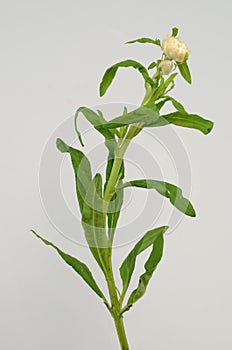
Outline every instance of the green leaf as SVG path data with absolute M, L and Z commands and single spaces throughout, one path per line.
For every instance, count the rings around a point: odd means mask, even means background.
M 164 83 L 165 90 L 166 89 L 167 89 L 170 84 L 173 83 L 173 82 L 175 78 L 178 74 L 179 73 L 174 73 L 170 75 Z
M 179 34 L 178 33 L 179 29 L 177 27 L 173 27 L 175 28 L 172 28 L 172 36 L 175 37 Z
M 148 43 L 154 44 L 160 46 L 161 46 L 160 40 L 158 39 L 154 39 L 143 37 L 145 38 L 142 38 L 136 39 L 125 43 L 127 44 L 138 43 L 143 43 L 141 44 Z
M 108 261 L 109 249 L 109 242 L 106 234 L 105 221 L 105 217 L 103 205 L 102 190 L 102 179 L 100 174 L 96 174 L 92 181 L 90 185 L 83 203 L 82 220 L 82 225 L 84 229 L 85 233 L 86 240 L 91 251 L 95 259 L 104 273 L 106 273 Z
M 187 61 L 183 61 L 185 62 L 179 63 L 177 61 L 178 70 L 179 68 L 180 73 L 185 80 L 190 84 L 192 83 L 191 74 L 188 66 Z
M 164 242 L 163 234 L 161 234 L 156 240 L 153 245 L 153 248 L 151 253 L 144 267 L 145 267 L 145 273 L 140 276 L 139 281 L 138 287 L 132 292 L 128 300 L 127 305 L 125 308 L 125 312 L 126 311 L 137 301 L 145 294 L 149 282 L 161 259 L 163 254 L 163 250 Z
M 182 113 L 187 113 L 183 105 L 178 101 L 177 100 L 170 96 L 164 96 L 164 97 L 161 102 L 156 103 L 157 108 L 159 109 L 157 110 L 160 110 L 166 102 L 170 101 L 175 109 Z
M 192 205 L 188 199 L 184 198 L 182 194 L 182 190 L 178 187 L 170 183 L 156 180 L 144 179 L 140 179 L 142 180 L 134 180 L 123 184 L 118 188 L 136 187 L 150 189 L 154 189 L 159 193 L 169 199 L 171 203 L 172 204 L 179 210 L 185 214 L 192 217 L 195 217 L 196 215 L 195 211 Z
M 76 111 L 74 121 L 75 129 L 77 133 L 80 142 L 83 147 L 84 145 L 81 136 L 81 135 L 77 127 L 77 120 L 80 112 L 81 113 L 82 113 L 86 119 L 90 122 L 97 131 L 102 134 L 105 138 L 109 140 L 113 140 L 115 138 L 115 134 L 113 130 L 109 130 L 105 128 L 105 124 L 107 124 L 107 122 L 104 118 L 102 113 L 99 110 L 97 114 L 96 112 L 86 107 L 82 106 Z
M 157 62 L 153 62 L 148 66 L 148 70 L 150 70 L 156 67 L 157 66 Z
M 153 81 L 149 75 L 148 72 L 144 66 L 140 63 L 136 61 L 132 60 L 126 60 L 113 65 L 113 66 L 107 69 L 102 79 L 100 86 L 100 96 L 103 96 L 106 92 L 111 84 L 117 72 L 118 68 L 123 67 L 127 68 L 131 67 L 138 70 L 141 74 L 146 82 L 153 86 Z
M 212 129 L 214 124 L 212 121 L 202 118 L 202 117 L 195 114 L 182 113 L 178 111 L 176 112 L 164 115 L 160 115 L 162 116 L 153 125 L 149 125 L 150 127 L 161 126 L 167 125 L 171 123 L 172 124 L 183 127 L 192 128 L 200 131 L 205 135 L 211 132 Z
M 46 240 L 39 235 L 33 230 L 30 231 L 44 243 L 49 246 L 53 247 L 58 253 L 63 260 L 74 269 L 74 271 L 78 273 L 89 286 L 97 295 L 105 300 L 105 298 L 103 294 L 95 281 L 91 272 L 88 267 L 84 263 L 77 259 L 67 254 L 62 251 L 52 243 Z
M 104 126 L 109 129 L 128 125 L 134 124 L 139 122 L 143 123 L 144 127 L 158 120 L 159 116 L 159 114 L 157 108 L 155 104 L 151 104 L 151 105 L 142 106 L 137 109 L 118 117 L 111 120 Z
M 167 226 L 163 226 L 149 231 L 146 233 L 134 247 L 126 258 L 123 262 L 120 268 L 120 273 L 123 285 L 123 290 L 122 294 L 125 295 L 126 292 L 130 283 L 131 278 L 134 270 L 137 256 L 145 250 L 156 242 L 158 238 L 164 234 L 168 228 Z
M 89 161 L 88 159 L 81 151 L 71 147 L 65 144 L 65 142 L 60 139 L 57 139 L 56 143 L 58 148 L 62 153 L 66 152 L 70 154 L 71 159 L 74 172 L 75 176 L 76 187 L 76 191 L 80 209 L 81 213 L 82 212 L 83 206 L 83 201 L 91 182 L 92 178 L 91 166 Z

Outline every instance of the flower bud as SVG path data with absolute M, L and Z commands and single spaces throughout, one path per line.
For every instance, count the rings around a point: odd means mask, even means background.
M 160 62 L 159 67 L 164 75 L 166 75 L 170 74 L 170 73 L 173 69 L 173 62 L 170 60 L 164 60 Z
M 162 49 L 165 54 L 171 59 L 172 59 L 177 62 L 183 62 L 187 59 L 190 52 L 185 43 L 180 40 L 179 38 L 171 36 L 171 37 L 168 36 L 163 40 L 162 45 Z

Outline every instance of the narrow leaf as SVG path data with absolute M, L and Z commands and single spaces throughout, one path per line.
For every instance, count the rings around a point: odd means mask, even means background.
M 61 139 L 57 139 L 56 143 L 59 150 L 64 153 L 65 152 L 69 153 L 71 158 L 73 168 L 75 176 L 76 187 L 76 191 L 80 209 L 81 213 L 82 212 L 83 206 L 83 201 L 91 182 L 92 178 L 91 166 L 89 161 L 87 157 L 81 151 L 74 148 L 70 147 L 64 143 Z
M 113 65 L 113 66 L 107 69 L 102 79 L 100 86 L 100 96 L 103 96 L 106 92 L 111 84 L 117 72 L 118 68 L 123 67 L 127 68 L 131 67 L 138 70 L 141 74 L 146 82 L 153 86 L 153 81 L 149 75 L 148 72 L 144 66 L 140 63 L 136 61 L 132 60 L 126 60 Z
M 137 256 L 149 247 L 154 244 L 159 237 L 165 233 L 168 228 L 167 226 L 163 226 L 152 230 L 147 232 L 142 238 L 135 246 L 123 262 L 120 268 L 120 273 L 123 285 L 123 295 L 125 295 L 129 285 L 135 266 Z
M 181 63 L 177 63 L 178 68 L 180 72 L 180 73 L 185 80 L 190 84 L 192 83 L 191 74 L 188 66 L 187 61 L 185 61 Z
M 145 273 L 140 276 L 139 281 L 138 287 L 132 292 L 128 300 L 126 310 L 142 297 L 145 293 L 150 280 L 160 261 L 162 257 L 163 253 L 163 249 L 164 241 L 163 234 L 158 237 L 156 241 L 154 242 L 152 251 L 144 267 L 145 267 Z
M 184 198 L 182 194 L 182 190 L 178 187 L 174 185 L 167 182 L 159 181 L 157 180 L 144 179 L 140 180 L 135 180 L 128 182 L 125 183 L 121 185 L 121 188 L 132 187 L 136 187 L 150 189 L 154 189 L 159 193 L 169 199 L 171 203 L 172 204 L 179 210 L 185 214 L 192 217 L 195 217 L 196 215 L 195 211 L 191 203 L 188 199 Z
M 166 125 L 170 123 L 179 126 L 183 127 L 192 128 L 200 131 L 205 135 L 210 133 L 212 129 L 214 124 L 212 121 L 202 118 L 202 117 L 195 114 L 182 113 L 178 111 L 176 112 L 165 115 L 161 115 L 160 119 L 152 125 L 149 126 L 155 126 Z
M 175 109 L 182 113 L 187 113 L 183 105 L 178 101 L 172 97 L 170 96 L 164 96 L 164 98 L 160 101 L 157 103 L 156 104 L 156 105 L 159 111 L 161 109 L 166 102 L 170 101 Z
M 160 40 L 158 39 L 154 39 L 143 37 L 145 38 L 142 38 L 136 39 L 125 43 L 127 44 L 138 43 L 143 43 L 141 44 L 147 43 L 154 44 L 160 46 L 161 46 Z
M 83 203 L 82 220 L 82 225 L 84 229 L 85 233 L 86 240 L 93 255 L 95 259 L 101 268 L 104 273 L 106 273 L 109 250 L 109 242 L 107 238 L 105 224 L 105 215 L 103 211 L 102 186 L 102 179 L 100 174 L 96 174 L 92 181 L 90 185 Z
M 49 246 L 53 247 L 58 253 L 64 261 L 74 269 L 74 271 L 78 273 L 89 286 L 97 295 L 105 300 L 105 298 L 103 294 L 95 281 L 91 272 L 87 266 L 87 265 L 82 262 L 79 260 L 67 254 L 62 251 L 52 243 L 46 240 L 39 235 L 33 230 L 31 230 L 32 233 L 44 243 Z
M 158 120 L 159 116 L 159 113 L 157 108 L 155 104 L 150 105 L 142 106 L 135 110 L 121 116 L 115 118 L 109 121 L 105 126 L 105 128 L 109 128 L 109 129 L 133 124 L 140 122 L 143 123 L 144 127 L 151 124 Z
M 107 124 L 107 122 L 104 118 L 102 113 L 98 111 L 98 113 L 86 107 L 82 106 L 76 111 L 74 121 L 75 129 L 77 133 L 80 143 L 84 146 L 81 136 L 81 135 L 77 127 L 77 122 L 79 114 L 80 113 L 82 113 L 87 120 L 93 125 L 93 127 L 107 139 L 111 139 L 113 140 L 115 136 L 113 131 L 105 128 L 105 124 Z
M 150 70 L 156 67 L 157 66 L 157 62 L 153 62 L 148 66 L 148 70 Z

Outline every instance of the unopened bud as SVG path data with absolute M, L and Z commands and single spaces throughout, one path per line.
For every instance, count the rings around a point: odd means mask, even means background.
M 173 69 L 173 62 L 170 60 L 164 60 L 160 62 L 159 67 L 164 75 L 169 75 L 170 73 Z

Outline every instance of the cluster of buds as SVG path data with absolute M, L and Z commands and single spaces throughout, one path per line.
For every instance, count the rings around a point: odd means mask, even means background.
M 161 70 L 164 75 L 168 75 L 172 71 L 174 66 L 173 61 L 178 62 L 176 63 L 181 63 L 187 60 L 190 53 L 190 52 L 185 43 L 183 42 L 178 38 L 174 36 L 167 36 L 163 41 L 161 47 L 165 55 L 165 59 L 160 62 L 159 66 Z

